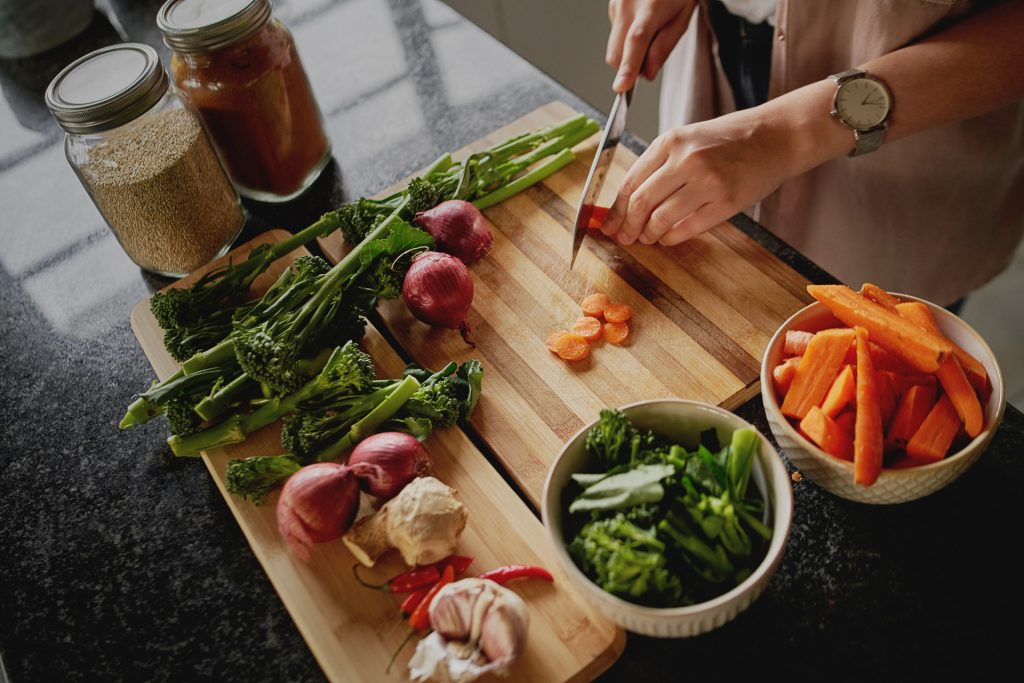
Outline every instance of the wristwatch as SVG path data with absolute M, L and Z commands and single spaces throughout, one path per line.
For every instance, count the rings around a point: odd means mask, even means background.
M 831 116 L 838 119 L 854 132 L 855 144 L 848 156 L 857 156 L 877 150 L 883 142 L 886 131 L 886 120 L 892 108 L 892 97 L 884 83 L 860 69 L 852 69 L 830 76 L 837 84 Z

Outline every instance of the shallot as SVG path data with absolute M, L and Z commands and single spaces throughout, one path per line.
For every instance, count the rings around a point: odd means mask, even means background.
M 459 259 L 450 255 L 427 250 L 414 257 L 404 279 L 402 297 L 409 309 L 416 318 L 430 325 L 459 330 L 464 340 L 473 346 L 470 326 L 466 319 L 473 299 L 473 280 L 466 265 Z
M 370 436 L 361 442 L 352 452 L 348 460 L 348 466 L 359 480 L 359 487 L 371 495 L 386 500 L 393 498 L 410 482 L 415 478 L 429 473 L 431 466 L 430 456 L 419 440 L 408 434 L 397 432 L 385 432 Z
M 335 463 L 317 463 L 302 468 L 287 480 L 277 505 L 276 514 L 279 531 L 286 542 L 301 559 L 309 561 L 309 546 L 339 538 L 351 527 L 359 507 L 359 488 L 354 474 L 348 467 Z
M 417 213 L 414 221 L 436 240 L 439 250 L 459 258 L 467 265 L 485 256 L 492 247 L 493 237 L 486 220 L 478 208 L 470 202 L 459 200 L 448 200 L 427 211 Z

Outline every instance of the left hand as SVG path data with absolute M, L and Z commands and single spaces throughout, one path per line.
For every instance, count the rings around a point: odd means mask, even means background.
M 800 158 L 801 152 L 785 129 L 775 125 L 756 107 L 702 122 L 669 130 L 658 137 L 629 170 L 602 230 L 604 234 L 616 237 L 621 244 L 628 245 L 638 240 L 644 244 L 676 245 L 709 229 L 770 194 L 784 181 L 807 167 Z

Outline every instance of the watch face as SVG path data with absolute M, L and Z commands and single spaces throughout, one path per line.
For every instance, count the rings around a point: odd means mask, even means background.
M 891 103 L 889 93 L 881 83 L 873 79 L 861 77 L 847 81 L 838 88 L 835 100 L 835 106 L 842 120 L 854 129 L 863 130 L 872 128 L 883 122 L 889 112 Z

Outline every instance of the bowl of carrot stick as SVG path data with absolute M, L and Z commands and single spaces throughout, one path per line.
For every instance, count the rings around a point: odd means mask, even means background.
M 850 500 L 874 504 L 895 504 L 922 498 L 952 483 L 982 455 L 1002 420 L 1005 404 L 1005 388 L 996 358 L 981 336 L 962 320 L 942 307 L 912 296 L 887 292 L 867 283 L 857 292 L 844 285 L 809 285 L 808 292 L 817 300 L 789 318 L 770 339 L 761 364 L 761 393 L 770 428 L 787 457 L 802 474 L 834 494 Z

